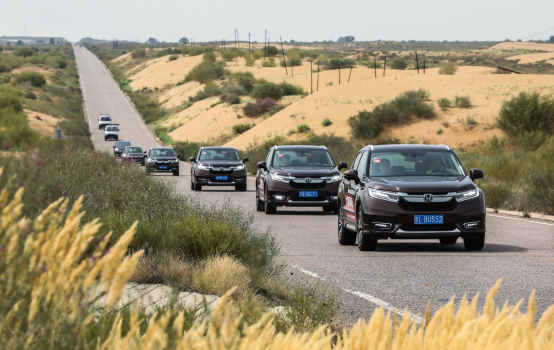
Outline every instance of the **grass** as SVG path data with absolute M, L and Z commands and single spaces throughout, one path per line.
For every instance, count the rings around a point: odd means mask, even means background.
M 437 135 L 441 135 L 443 133 L 443 129 L 439 127 L 439 128 L 436 132 Z
M 440 66 L 439 73 L 441 75 L 455 75 L 458 69 L 458 66 L 453 62 L 449 62 Z
M 322 126 L 326 127 L 332 125 L 333 123 L 329 118 L 325 118 L 322 122 Z
M 250 281 L 248 268 L 241 262 L 234 258 L 225 255 L 221 256 L 210 257 L 206 260 L 194 275 L 192 279 L 192 285 L 195 289 L 208 294 L 219 295 L 223 295 L 228 291 L 235 287 L 233 295 L 237 297 L 246 294 L 249 289 Z
M 437 101 L 439 106 L 443 111 L 447 110 L 447 109 L 452 107 L 452 102 L 450 99 L 446 98 L 439 98 Z
M 469 96 L 455 96 L 455 100 L 454 103 L 457 108 L 471 108 L 472 106 L 471 101 Z
M 305 133 L 312 129 L 306 124 L 298 124 L 296 127 L 296 133 Z
M 252 128 L 252 124 L 248 123 L 243 123 L 245 124 L 236 124 L 232 126 L 233 132 L 235 132 L 237 134 L 241 134 L 251 129 Z

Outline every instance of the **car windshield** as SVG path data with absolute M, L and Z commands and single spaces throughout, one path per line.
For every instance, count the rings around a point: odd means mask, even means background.
M 291 167 L 334 167 L 335 165 L 334 161 L 329 151 L 325 149 L 313 149 L 295 148 L 293 149 L 276 150 L 273 157 L 272 165 L 278 167 L 284 166 Z
M 103 121 L 110 121 L 110 117 L 104 116 L 105 117 L 101 117 L 100 120 Z
M 240 161 L 240 156 L 237 150 L 231 148 L 229 149 L 202 149 L 199 156 L 198 161 Z
M 175 153 L 173 149 L 152 149 L 150 152 L 150 156 L 159 157 L 175 157 Z
M 116 142 L 115 146 L 117 147 L 115 148 L 123 148 L 127 146 L 131 146 L 131 142 L 125 141 L 127 142 L 123 142 L 119 141 L 120 142 Z
M 107 126 L 106 129 L 108 131 L 116 131 L 118 130 L 116 126 Z
M 143 153 L 143 151 L 141 147 L 131 147 L 127 146 L 126 148 L 125 146 L 125 153 Z
M 371 154 L 369 175 L 373 177 L 421 176 L 463 176 L 463 171 L 461 165 L 450 151 L 434 151 L 430 152 L 417 150 L 418 151 L 408 151 L 374 152 Z

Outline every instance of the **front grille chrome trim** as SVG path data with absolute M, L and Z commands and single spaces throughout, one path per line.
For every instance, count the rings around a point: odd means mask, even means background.
M 425 198 L 426 193 L 417 194 L 417 195 L 412 194 L 410 195 L 406 193 L 399 193 L 399 196 L 405 200 L 405 201 L 413 203 L 426 203 Z M 444 203 L 449 201 L 456 196 L 456 192 L 450 192 L 445 195 L 435 195 L 431 196 L 433 197 L 432 203 Z
M 456 228 L 456 229 L 448 231 L 405 231 L 401 229 L 398 229 L 395 234 L 396 236 L 403 237 L 415 237 L 423 235 L 428 235 L 433 237 L 436 236 L 457 236 L 461 235 L 461 231 L 460 230 Z

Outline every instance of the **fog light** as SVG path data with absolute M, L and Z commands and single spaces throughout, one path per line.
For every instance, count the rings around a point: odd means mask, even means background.
M 370 225 L 371 230 L 374 231 L 390 231 L 394 228 L 394 224 L 392 221 L 376 220 L 377 221 L 373 221 Z
M 283 195 L 274 195 L 274 198 L 277 200 L 281 201 L 285 200 L 286 197 Z
M 468 231 L 481 230 L 483 226 L 482 220 L 478 218 L 474 218 L 476 219 L 471 219 L 463 221 L 462 224 L 463 228 Z
M 337 201 L 338 197 L 336 196 L 331 196 L 330 199 L 332 201 Z

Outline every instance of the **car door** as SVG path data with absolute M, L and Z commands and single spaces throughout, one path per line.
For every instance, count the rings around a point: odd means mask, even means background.
M 265 194 L 265 178 L 269 175 L 270 163 L 272 158 L 273 150 L 274 149 L 270 149 L 265 159 L 267 171 L 266 169 L 258 168 L 257 175 L 257 185 L 259 196 L 259 198 L 263 198 Z
M 344 179 L 342 183 L 344 196 L 344 200 L 341 202 L 343 212 L 343 216 L 346 220 L 346 224 L 354 225 L 355 228 L 356 222 L 355 209 L 356 183 L 352 180 L 348 180 Z M 363 153 L 361 150 L 358 154 L 352 164 L 350 170 L 357 170 L 358 165 L 361 159 Z

